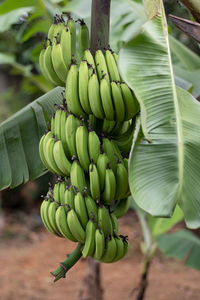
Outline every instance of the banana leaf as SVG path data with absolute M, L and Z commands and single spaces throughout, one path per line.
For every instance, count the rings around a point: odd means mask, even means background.
M 170 53 L 166 19 L 162 1 L 157 1 L 151 4 L 154 5 L 154 16 L 144 25 L 141 33 L 136 37 L 126 44 L 124 48 L 120 51 L 119 62 L 120 71 L 124 81 L 133 89 L 137 97 L 141 107 L 141 121 L 138 120 L 129 161 L 129 178 L 130 188 L 134 199 L 141 208 L 153 216 L 166 217 L 171 217 L 177 203 L 183 211 L 187 226 L 191 228 L 196 228 L 200 226 L 200 135 L 200 103 L 189 93 L 181 89 L 176 87 L 174 77 Z
M 166 234 L 160 235 L 156 237 L 156 241 L 159 248 L 167 257 L 172 257 L 178 260 L 185 260 L 184 264 L 188 267 L 191 267 L 195 269 L 200 270 L 200 262 L 199 258 L 200 248 L 200 240 L 196 235 L 189 231 L 185 230 L 179 230 L 179 231 L 172 234 Z
M 62 99 L 61 92 L 64 88 L 57 87 L 31 103 L 21 110 L 9 118 L 0 125 L 0 190 L 10 187 L 13 188 L 23 183 L 37 178 L 45 173 L 46 171 L 40 159 L 38 147 L 39 141 L 41 137 L 48 128 L 50 119 L 52 114 L 56 110 L 55 103 L 60 104 L 62 103 Z

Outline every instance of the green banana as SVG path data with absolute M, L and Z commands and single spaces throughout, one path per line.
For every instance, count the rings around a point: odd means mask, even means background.
M 105 251 L 105 238 L 104 234 L 101 230 L 101 229 L 97 228 L 99 229 L 96 229 L 95 234 L 95 252 L 93 256 L 94 259 L 99 260 L 101 259 Z
M 108 156 L 104 153 L 102 153 L 98 156 L 97 163 L 97 170 L 98 170 L 100 186 L 101 192 L 104 190 L 105 181 L 106 167 L 109 161 L 109 160 Z
M 43 201 L 40 208 L 40 212 L 43 223 L 47 230 L 51 233 L 57 236 L 60 236 L 57 232 L 53 230 L 53 229 L 50 225 L 47 219 L 46 218 L 47 213 L 50 202 L 51 201 L 48 199 L 43 200 Z
M 61 138 L 61 123 L 62 109 L 58 108 L 60 109 L 57 109 L 55 115 L 54 130 L 55 137 L 59 139 Z
M 62 48 L 60 43 L 57 38 L 56 41 L 56 43 L 52 45 L 51 55 L 53 67 L 57 75 L 63 83 L 64 85 L 67 77 L 68 69 L 66 65 L 65 64 L 63 56 Z
M 102 75 L 108 82 L 109 85 L 110 83 L 109 76 L 106 62 L 103 52 L 101 50 L 97 50 L 95 54 L 95 62 L 97 70 L 97 71 L 99 82 L 102 78 Z
M 113 261 L 114 262 L 118 261 L 119 260 L 124 257 L 125 253 L 125 249 L 124 245 L 125 246 L 122 238 L 117 236 L 116 238 L 115 236 L 116 247 L 117 245 L 117 250 L 116 255 Z
M 47 78 L 48 76 L 50 82 L 57 86 L 64 86 L 63 81 L 59 78 L 54 69 L 52 59 L 52 47 L 51 42 L 47 47 L 44 54 L 44 61 L 43 65 L 45 74 L 47 74 Z
M 60 232 L 61 232 L 63 236 L 74 242 L 78 242 L 77 241 L 72 234 L 69 228 L 67 221 L 67 215 L 64 206 L 59 206 L 56 212 L 55 216 L 56 224 Z
M 140 108 L 139 105 L 139 104 L 134 94 L 133 93 L 125 83 L 120 83 L 121 90 L 124 102 L 125 110 L 125 120 L 128 120 L 132 118 L 138 113 Z
M 124 121 L 125 117 L 125 110 L 124 101 L 122 95 L 122 93 L 120 87 L 116 82 L 111 82 L 112 98 L 114 103 L 115 113 L 115 117 L 117 121 Z
M 83 243 L 85 242 L 85 232 L 82 226 L 74 209 L 72 209 L 68 212 L 67 217 L 67 222 L 70 230 L 73 236 L 78 242 Z
M 51 226 L 53 229 L 53 231 L 58 233 L 60 237 L 63 237 L 57 226 L 55 218 L 57 207 L 58 209 L 58 204 L 55 202 L 51 202 L 49 205 L 48 212 L 48 216 L 49 222 Z
M 80 20 L 79 38 L 79 51 L 80 59 L 83 59 L 84 55 L 84 51 L 89 48 L 89 31 L 87 26 L 85 22 L 83 21 L 85 20 Z
M 90 163 L 89 151 L 88 146 L 88 131 L 86 127 L 86 126 L 81 124 L 77 129 L 76 132 L 76 146 L 77 154 L 79 161 L 85 172 L 88 172 L 89 167 Z
M 124 163 L 123 165 L 119 159 L 117 166 L 116 177 L 116 190 L 115 199 L 119 200 L 125 197 L 129 189 L 128 182 L 128 173 L 126 167 L 125 168 Z
M 120 218 L 124 216 L 127 212 L 130 206 L 131 198 L 132 197 L 128 197 L 125 199 L 119 200 L 116 204 L 116 206 L 114 208 L 114 213 L 118 219 L 119 218 Z
M 116 215 L 113 213 L 112 214 L 111 212 L 110 217 L 112 224 L 113 231 L 115 235 L 118 235 L 118 223 Z
M 81 192 L 77 192 L 75 195 L 74 202 L 74 209 L 83 228 L 85 229 L 88 222 L 88 216 L 85 201 L 83 196 Z
M 79 92 L 79 97 L 81 105 L 83 109 L 87 114 L 91 114 L 92 112 L 90 106 L 88 94 L 88 88 L 89 74 L 88 65 L 86 60 L 82 60 L 79 67 L 79 76 L 78 78 L 79 82 L 78 86 Z
M 93 72 L 89 79 L 88 86 L 88 93 L 90 105 L 92 111 L 95 116 L 100 119 L 104 119 L 104 113 L 101 100 L 100 93 L 100 88 L 98 79 L 96 73 Z
M 46 51 L 46 47 L 44 44 L 43 47 L 40 52 L 39 59 L 39 64 L 41 72 L 47 81 L 50 81 L 50 79 L 48 75 L 48 73 L 46 73 L 44 66 L 44 56 Z
M 112 263 L 113 262 L 115 257 L 117 253 L 117 245 L 114 237 L 110 235 L 109 235 L 106 240 L 106 247 L 105 252 L 103 256 L 100 260 L 100 262 L 108 263 Z
M 96 226 L 93 220 L 89 220 L 86 227 L 86 237 L 84 246 L 82 251 L 83 257 L 93 256 L 92 255 L 94 254 L 95 250 L 95 238 Z
M 102 128 L 103 132 L 110 133 L 111 133 L 113 129 L 116 125 L 116 121 L 110 121 L 106 119 L 105 118 L 103 122 L 103 126 Z
M 71 47 L 71 33 L 69 27 L 65 26 L 67 27 L 64 27 L 61 33 L 61 37 L 60 41 L 63 57 L 64 62 L 68 69 L 71 63 L 72 56 Z
M 108 120 L 112 121 L 115 119 L 115 115 L 112 98 L 111 94 L 110 83 L 109 84 L 105 77 L 103 77 L 100 81 L 100 92 L 103 109 L 105 114 L 105 118 Z
M 111 204 L 115 198 L 116 188 L 116 181 L 114 173 L 112 169 L 110 168 L 109 163 L 108 163 L 106 167 L 105 180 L 104 193 L 103 191 L 102 197 L 103 203 L 107 205 L 111 205 Z
M 64 203 L 69 207 L 73 209 L 75 208 L 74 201 L 75 194 L 74 191 L 73 187 L 69 185 L 70 186 L 67 186 L 65 191 L 64 198 Z
M 108 157 L 110 164 L 111 167 L 114 172 L 116 171 L 116 170 L 118 155 L 116 152 L 116 150 L 113 146 L 113 145 L 112 141 L 107 138 L 103 138 L 103 150 L 106 154 Z
M 89 218 L 93 218 L 96 223 L 98 222 L 98 208 L 96 203 L 94 199 L 84 191 L 83 194 L 84 200 L 85 198 L 85 203 L 87 210 L 87 211 Z
M 107 236 L 109 236 L 107 235 L 113 232 L 112 224 L 109 214 L 108 210 L 104 205 L 100 205 L 98 208 L 98 224 L 100 228 L 106 237 Z
M 84 53 L 84 59 L 87 61 L 88 65 L 89 77 L 94 73 L 96 73 L 96 67 L 94 59 L 89 49 L 86 49 Z
M 53 173 L 56 173 L 60 175 L 64 175 L 60 169 L 58 168 L 56 163 L 54 159 L 53 152 L 54 144 L 55 142 L 51 132 L 48 132 L 45 137 L 43 143 L 44 143 L 43 148 L 44 152 L 44 156 L 48 164 L 53 171 Z
M 100 154 L 100 140 L 98 136 L 94 130 L 90 130 L 90 127 L 89 129 L 88 142 L 88 146 L 90 161 L 93 161 L 96 165 L 99 156 Z
M 100 184 L 98 172 L 96 165 L 92 162 L 89 167 L 89 174 L 90 188 L 91 194 L 94 200 L 95 199 L 99 199 L 100 197 Z
M 110 80 L 113 81 L 120 81 L 120 77 L 117 64 L 111 50 L 106 50 L 105 52 L 105 56 L 108 69 L 109 74 L 110 76 Z
M 39 151 L 40 157 L 45 167 L 53 173 L 54 173 L 54 171 L 47 162 L 45 157 L 44 150 L 44 140 L 46 136 L 47 135 L 43 135 L 40 140 L 39 145 Z
M 59 139 L 58 141 L 55 142 L 53 149 L 53 156 L 56 164 L 61 173 L 65 175 L 66 176 L 70 176 L 71 164 L 67 158 L 64 151 L 62 143 Z
M 85 176 L 83 168 L 80 165 L 77 159 L 74 159 L 73 163 L 72 163 L 70 175 L 71 184 L 76 187 L 77 187 L 79 191 L 83 191 L 83 190 L 87 185 Z
M 70 114 L 69 114 L 66 120 L 65 127 L 65 133 L 66 143 L 68 150 L 70 158 L 75 155 L 77 156 L 76 145 L 76 131 L 78 127 L 79 125 L 80 127 L 80 121 L 74 115 Z
M 76 58 L 75 57 L 76 51 L 76 26 L 74 21 L 70 16 L 67 22 L 67 26 L 70 30 L 71 38 L 71 53 L 72 57 Z
M 86 116 L 85 113 L 82 108 L 79 100 L 78 89 L 78 67 L 74 64 L 72 64 L 69 70 L 66 83 L 66 102 L 69 109 L 73 114 L 79 117 L 81 116 L 84 117 Z

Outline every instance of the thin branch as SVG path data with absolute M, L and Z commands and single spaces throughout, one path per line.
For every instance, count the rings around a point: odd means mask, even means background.
M 55 282 L 61 278 L 65 278 L 66 273 L 74 266 L 81 257 L 82 255 L 82 251 L 83 245 L 79 243 L 75 249 L 71 254 L 67 255 L 67 259 L 63 262 L 60 263 L 60 266 L 54 271 L 50 273 L 55 277 L 54 282 Z

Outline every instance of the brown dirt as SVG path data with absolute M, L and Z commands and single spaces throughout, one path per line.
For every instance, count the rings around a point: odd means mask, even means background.
M 53 236 L 40 229 L 31 232 L 29 231 L 31 221 L 22 226 L 16 223 L 10 225 L 0 222 L 0 226 L 4 228 L 1 235 L 0 242 L 0 272 L 1 276 L 0 285 L 0 299 L 5 300 L 54 300 L 61 299 L 78 300 L 79 293 L 84 275 L 85 261 L 80 261 L 71 269 L 66 278 L 54 283 L 49 272 L 53 270 L 58 266 L 59 262 L 65 259 L 65 254 L 70 253 L 74 247 L 74 243 Z M 101 268 L 102 272 L 102 279 L 104 291 L 104 300 L 129 299 L 135 299 L 136 289 L 139 282 L 141 271 L 141 254 L 139 248 L 139 243 L 141 239 L 140 230 L 135 216 L 131 213 L 127 217 L 120 221 L 121 225 L 121 233 L 128 234 L 131 246 L 129 253 L 123 260 L 114 264 L 102 264 Z M 184 267 L 182 262 L 167 259 L 158 253 L 157 254 L 150 268 L 149 281 L 145 300 L 177 300 L 200 299 L 200 287 L 199 283 L 200 275 L 198 271 Z

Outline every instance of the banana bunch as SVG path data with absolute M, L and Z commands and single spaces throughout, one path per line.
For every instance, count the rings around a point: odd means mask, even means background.
M 122 82 L 120 76 L 117 65 L 117 55 L 109 49 L 105 50 L 105 56 L 101 50 L 97 50 L 94 59 L 89 49 L 84 51 L 84 60 L 81 61 L 80 66 L 78 66 L 74 63 L 71 64 L 66 81 L 66 101 L 69 109 L 74 115 L 79 116 L 81 115 L 85 117 L 86 115 L 93 114 L 96 118 L 111 121 L 123 122 L 131 119 L 139 112 L 139 106 L 134 94 L 124 82 Z
M 88 28 L 83 20 L 79 20 L 80 26 L 78 35 L 76 35 L 76 26 L 74 21 L 70 17 L 66 23 L 63 16 L 55 15 L 54 22 L 49 29 L 47 37 L 40 54 L 39 59 L 39 63 L 41 71 L 45 78 L 54 85 L 59 86 L 65 86 L 67 76 L 69 68 L 71 64 L 75 59 L 80 60 L 83 58 L 83 51 L 89 47 L 89 33 Z
M 117 261 L 123 257 L 124 257 L 128 250 L 128 245 L 127 238 L 118 234 L 118 224 L 116 215 L 113 213 L 109 213 L 108 209 L 103 205 L 96 201 L 86 193 L 86 189 L 82 192 L 79 191 L 77 187 L 71 185 L 70 179 L 65 179 L 59 178 L 53 189 L 51 187 L 41 205 L 41 216 L 44 224 L 48 231 L 59 237 L 64 237 L 74 242 L 79 242 L 85 244 L 82 251 L 83 257 L 91 256 L 95 259 L 101 262 L 111 263 Z

